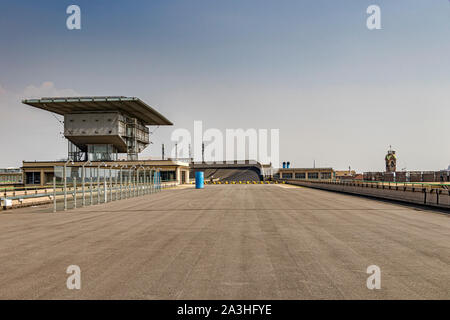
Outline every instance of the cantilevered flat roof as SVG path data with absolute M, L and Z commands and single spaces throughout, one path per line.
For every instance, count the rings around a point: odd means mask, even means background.
M 101 97 L 58 97 L 35 99 L 28 99 L 22 100 L 22 103 L 38 108 L 62 115 L 70 113 L 85 112 L 105 112 L 118 111 L 139 119 L 146 125 L 172 125 L 174 124 L 157 111 L 138 98 L 134 97 L 116 96 L 103 96 Z

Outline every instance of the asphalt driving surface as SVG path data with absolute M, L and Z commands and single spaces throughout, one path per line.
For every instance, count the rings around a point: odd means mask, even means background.
M 49 206 L 11 210 L 0 213 L 0 299 L 450 299 L 450 216 L 434 211 L 360 197 L 287 185 L 208 185 L 202 190 L 186 187 L 119 201 L 54 213 Z M 81 269 L 81 290 L 68 290 L 66 268 L 75 264 Z M 369 290 L 366 285 L 367 266 L 377 265 L 381 271 L 381 289 Z

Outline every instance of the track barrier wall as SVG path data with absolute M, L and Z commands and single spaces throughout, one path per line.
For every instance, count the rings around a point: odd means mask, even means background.
M 350 182 L 322 181 L 291 181 L 287 180 L 286 183 L 289 184 L 313 188 L 317 189 L 334 191 L 352 194 L 363 195 L 384 199 L 393 200 L 416 204 L 448 209 L 450 209 L 450 193 L 449 186 L 444 185 L 422 184 L 406 184 L 398 183 L 376 182 L 354 181 Z

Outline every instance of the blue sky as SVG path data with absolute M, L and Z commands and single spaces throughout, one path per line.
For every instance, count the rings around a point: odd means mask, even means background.
M 450 164 L 448 133 L 450 114 L 450 2 L 446 0 L 427 0 L 367 1 L 363 0 L 257 1 L 98 1 L 1 1 L 0 6 L 0 136 L 18 130 L 15 142 L 8 141 L 11 152 L 0 157 L 0 166 L 19 166 L 22 160 L 51 159 L 65 156 L 66 146 L 59 134 L 61 125 L 49 114 L 23 105 L 18 100 L 29 95 L 69 93 L 83 95 L 117 95 L 138 96 L 159 110 L 175 123 L 175 128 L 159 128 L 153 136 L 154 143 L 143 156 L 159 155 L 162 141 L 170 146 L 170 132 L 177 127 L 192 128 L 193 120 L 204 120 L 204 127 L 225 128 L 280 128 L 281 160 L 289 160 L 297 167 L 310 167 L 315 159 L 318 165 L 339 169 L 351 166 L 362 171 L 383 169 L 384 152 L 391 143 L 399 154 L 399 165 L 410 170 L 442 169 Z M 366 9 L 371 3 L 381 6 L 382 30 L 369 31 L 366 27 Z M 81 7 L 82 30 L 69 31 L 66 27 L 66 9 L 72 3 Z M 30 137 L 41 137 L 42 144 L 29 146 Z M 25 119 L 13 125 L 19 117 Z

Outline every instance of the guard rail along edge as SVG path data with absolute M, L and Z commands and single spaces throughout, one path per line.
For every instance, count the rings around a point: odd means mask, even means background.
M 450 193 L 449 186 L 445 185 L 420 183 L 415 184 L 409 183 L 370 182 L 366 181 L 347 181 L 343 182 L 333 181 L 316 181 L 294 180 L 287 180 L 283 179 L 284 183 L 320 189 L 374 197 L 384 199 L 395 200 L 410 203 L 424 205 L 441 208 L 450 209 Z

